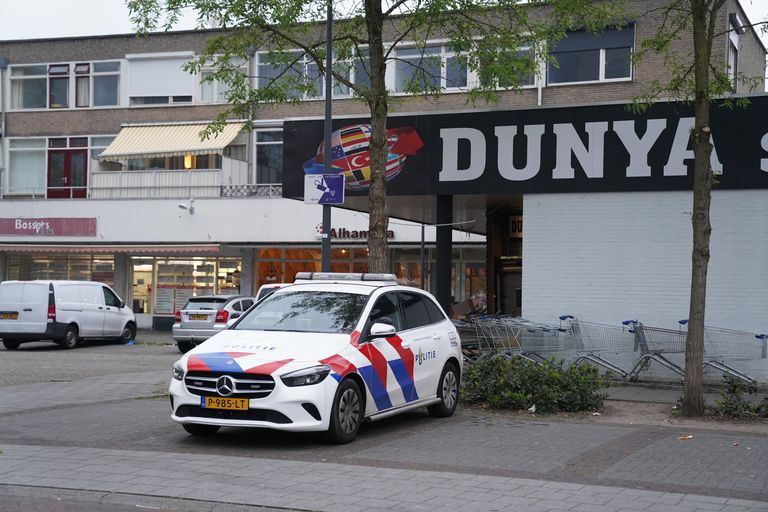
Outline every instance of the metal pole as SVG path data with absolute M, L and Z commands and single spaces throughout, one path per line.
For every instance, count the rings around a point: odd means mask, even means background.
M 420 287 L 423 291 L 425 288 L 425 226 L 422 222 L 421 227 L 421 235 L 420 258 Z
M 327 5 L 326 36 L 326 56 L 325 79 L 325 111 L 324 134 L 324 169 L 323 173 L 327 175 L 331 173 L 331 161 L 332 105 L 332 91 L 333 87 L 332 74 L 332 25 L 333 21 L 332 0 L 328 0 Z M 324 272 L 329 272 L 331 268 L 331 241 L 330 237 L 331 227 L 331 206 L 324 203 L 323 208 L 322 224 L 323 226 L 321 256 L 321 270 Z

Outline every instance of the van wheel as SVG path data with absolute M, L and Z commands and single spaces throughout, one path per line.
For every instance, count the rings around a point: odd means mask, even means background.
M 136 327 L 133 323 L 128 323 L 124 328 L 121 334 L 117 339 L 118 342 L 124 344 L 130 341 L 135 339 L 136 333 Z
M 177 346 L 179 351 L 183 354 L 193 349 L 195 345 L 191 342 L 187 341 L 177 341 Z
M 335 444 L 344 444 L 353 441 L 357 435 L 364 416 L 363 403 L 360 389 L 356 382 L 350 379 L 345 379 L 338 387 L 334 398 L 331 411 L 329 428 L 325 434 L 325 439 L 329 442 Z
M 73 325 L 69 325 L 66 329 L 62 339 L 57 342 L 65 349 L 71 349 L 75 348 L 78 344 L 78 331 L 77 327 Z
M 429 414 L 435 417 L 447 417 L 452 415 L 457 407 L 459 388 L 458 389 L 459 381 L 458 371 L 453 363 L 449 362 L 445 366 L 442 372 L 438 386 L 437 395 L 441 401 L 427 407 Z
M 20 341 L 10 340 L 3 340 L 3 344 L 6 349 L 9 350 L 14 350 L 18 349 L 20 345 Z

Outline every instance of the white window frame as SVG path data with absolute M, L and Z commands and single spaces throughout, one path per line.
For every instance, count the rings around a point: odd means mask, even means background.
M 636 25 L 633 25 L 633 42 L 630 48 L 630 54 L 629 77 L 609 78 L 605 78 L 606 56 L 606 48 L 599 48 L 598 80 L 591 80 L 564 82 L 550 83 L 549 78 L 549 63 L 546 67 L 546 73 L 544 85 L 547 87 L 554 87 L 580 85 L 597 84 L 602 83 L 633 82 L 635 77 L 634 74 L 635 70 L 632 61 L 632 57 L 635 53 L 635 49 L 637 45 L 637 34 Z M 622 29 L 627 30 L 628 28 Z
M 229 89 L 223 89 L 224 84 L 218 80 L 213 80 L 207 83 L 204 79 L 206 74 L 212 74 L 217 69 L 213 66 L 209 65 L 201 68 L 200 72 L 197 76 L 195 92 L 193 99 L 193 103 L 206 105 L 213 104 L 228 104 L 226 97 L 222 97 Z M 207 85 L 211 86 L 212 93 L 212 100 L 203 100 L 203 89 Z M 243 73 L 247 78 L 249 66 L 249 61 L 245 60 L 238 66 Z
M 254 63 L 255 67 L 254 87 L 259 89 L 259 66 L 264 65 L 272 65 L 267 62 L 263 62 L 263 58 L 270 53 L 267 51 L 260 51 L 255 53 Z M 323 77 L 321 90 L 318 95 L 314 96 L 303 93 L 301 95 L 300 100 L 305 101 L 323 101 L 325 92 L 325 82 Z M 334 85 L 332 95 L 333 99 L 345 99 L 350 98 L 354 95 L 351 90 L 347 94 L 337 92 L 337 88 L 344 85 L 338 82 L 334 79 Z M 309 73 L 307 72 L 308 66 L 316 64 L 313 59 L 304 54 L 301 59 L 300 63 L 302 70 L 303 77 L 308 77 Z M 350 82 L 355 83 L 354 70 L 354 65 L 351 65 L 348 78 Z M 298 53 L 303 50 L 298 49 L 293 50 L 286 50 L 286 53 Z
M 9 92 L 6 104 L 9 112 L 58 111 L 93 109 L 102 109 L 117 108 L 122 106 L 121 90 L 122 72 L 124 65 L 122 59 L 105 59 L 103 60 L 86 60 L 63 62 L 33 63 L 26 63 L 9 66 L 7 84 Z M 13 106 L 12 91 L 14 82 L 33 79 L 45 79 L 45 107 L 19 108 Z M 118 102 L 113 105 L 105 105 L 97 106 L 93 105 L 94 87 L 94 76 L 117 76 L 117 91 L 116 96 Z M 52 78 L 68 78 L 68 91 L 67 98 L 69 104 L 65 107 L 50 107 L 50 80 Z M 89 100 L 87 106 L 76 106 L 77 100 L 77 77 L 89 77 Z M 34 66 L 46 67 L 46 71 L 44 75 L 12 76 L 12 69 Z M 118 63 L 118 71 L 102 72 L 94 72 L 95 65 L 103 63 Z M 69 66 L 68 74 L 56 74 L 52 75 L 49 71 L 51 66 Z M 89 64 L 89 71 L 88 75 L 75 73 L 76 65 Z

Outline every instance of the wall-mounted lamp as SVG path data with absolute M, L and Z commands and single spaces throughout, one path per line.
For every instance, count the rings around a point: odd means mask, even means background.
M 191 155 L 185 155 L 184 158 L 184 168 L 187 170 L 191 169 L 193 165 L 193 156 Z
M 187 210 L 190 214 L 194 214 L 195 210 L 194 203 L 194 199 L 190 199 L 189 204 L 181 203 L 177 205 L 180 209 Z

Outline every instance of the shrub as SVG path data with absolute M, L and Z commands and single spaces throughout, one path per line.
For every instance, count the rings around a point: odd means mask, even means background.
M 759 402 L 750 401 L 745 399 L 744 395 L 750 388 L 745 382 L 730 375 L 724 375 L 724 388 L 720 390 L 721 400 L 715 401 L 714 405 L 707 406 L 707 413 L 714 416 L 741 419 L 745 419 L 768 418 L 768 397 Z
M 575 365 L 565 366 L 563 361 L 549 360 L 541 364 L 521 358 L 509 358 L 497 356 L 480 359 L 467 369 L 463 377 L 463 399 L 468 402 L 487 405 L 492 408 L 520 410 L 527 409 L 535 404 L 537 412 L 572 412 L 600 408 L 605 395 L 598 392 L 605 383 L 596 367 L 589 365 Z

